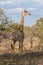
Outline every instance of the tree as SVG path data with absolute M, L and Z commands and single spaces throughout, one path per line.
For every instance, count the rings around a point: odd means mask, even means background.
M 6 30 L 11 24 L 12 26 L 12 22 L 11 18 L 7 17 L 4 11 L 5 10 L 0 9 L 0 24 L 1 22 L 0 26 L 0 30 Z
M 43 48 L 43 18 L 38 19 L 36 22 L 37 27 L 38 25 L 38 31 L 37 29 L 39 36 L 40 40 L 40 44 Z

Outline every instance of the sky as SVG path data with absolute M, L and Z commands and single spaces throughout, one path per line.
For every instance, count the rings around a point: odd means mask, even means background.
M 20 23 L 21 17 L 21 13 L 24 9 L 28 10 L 31 14 L 31 16 L 25 16 L 24 21 L 24 25 L 27 26 L 31 26 L 35 24 L 37 19 L 41 18 L 42 16 L 43 18 L 43 0 L 0 0 L 0 9 L 6 10 L 5 11 L 6 15 L 10 17 L 14 22 L 19 23 Z

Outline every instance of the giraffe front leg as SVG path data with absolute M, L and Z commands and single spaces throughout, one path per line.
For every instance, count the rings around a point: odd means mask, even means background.
M 19 43 L 19 53 L 21 53 L 21 43 Z
M 19 54 L 21 52 L 20 47 L 20 42 L 19 45 Z
M 23 53 L 23 43 L 21 43 L 21 53 Z
M 23 50 L 23 44 L 21 40 L 19 43 L 19 50 L 20 56 L 22 54 Z

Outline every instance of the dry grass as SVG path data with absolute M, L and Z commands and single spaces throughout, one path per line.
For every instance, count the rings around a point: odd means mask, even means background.
M 38 37 L 33 37 L 33 48 L 31 50 L 30 38 L 30 32 L 29 31 L 25 31 L 25 38 L 23 43 L 24 47 L 23 45 L 23 51 L 26 52 L 25 50 L 30 51 L 32 50 L 33 51 L 37 50 L 39 46 L 39 41 Z M 3 53 L 6 53 L 10 51 L 11 53 L 11 46 L 10 46 L 12 42 L 12 40 L 6 39 L 8 40 L 3 39 L 3 40 L 0 44 L 0 54 L 2 50 Z M 19 53 L 19 42 L 16 42 L 14 51 L 15 53 Z M 11 39 L 11 38 L 10 37 L 10 39 Z M 7 50 L 7 51 L 6 52 L 6 50 Z

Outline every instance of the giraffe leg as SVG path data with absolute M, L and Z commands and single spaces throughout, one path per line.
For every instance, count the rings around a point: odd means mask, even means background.
M 24 41 L 20 40 L 19 45 L 19 53 L 22 54 L 23 50 L 23 42 Z
M 31 41 L 31 49 L 33 47 L 33 43 Z
M 14 50 L 14 47 L 12 43 L 11 45 L 11 49 Z
M 21 53 L 23 53 L 23 43 L 21 43 Z
M 16 41 L 14 39 L 14 47 L 15 49 L 15 45 Z
M 19 45 L 19 54 L 21 52 L 20 47 L 20 42 Z
M 11 49 L 14 51 L 15 42 L 17 41 L 13 41 L 13 43 L 11 45 Z

